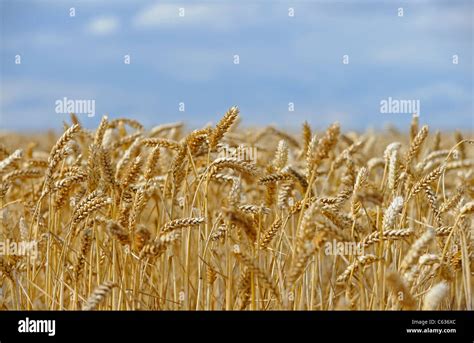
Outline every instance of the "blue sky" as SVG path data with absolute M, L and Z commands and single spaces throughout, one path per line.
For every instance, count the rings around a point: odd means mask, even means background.
M 410 122 L 411 114 L 380 114 L 380 101 L 386 99 L 421 100 L 421 121 L 440 129 L 461 128 L 472 131 L 474 126 L 473 83 L 473 1 L 446 1 L 277 1 L 255 0 L 233 1 L 206 1 L 42 0 L 1 0 L 1 32 L 0 127 L 5 129 L 32 130 L 60 127 L 67 115 L 55 113 L 55 100 L 64 98 L 96 100 L 96 118 L 80 117 L 86 126 L 94 127 L 105 112 L 112 117 L 133 117 L 148 126 L 181 120 L 195 127 L 215 122 L 231 104 L 240 106 L 243 123 L 250 125 L 275 124 L 281 127 L 298 127 L 305 119 L 320 129 L 336 119 L 346 128 L 357 129 L 383 126 L 388 123 L 404 128 Z M 124 64 L 124 55 L 130 55 L 131 64 Z M 185 103 L 185 112 L 179 112 L 179 102 Z M 287 111 L 289 102 L 294 103 L 294 112 Z M 21 64 L 15 64 L 15 55 L 21 55 Z M 343 64 L 343 55 L 349 55 L 349 64 Z M 459 64 L 452 64 L 453 55 L 458 55 Z M 240 63 L 234 65 L 234 55 L 239 55 Z M 288 15 L 289 7 L 294 8 L 294 17 Z M 75 8 L 75 17 L 70 16 L 70 7 Z M 179 17 L 179 8 L 184 8 L 184 17 Z M 398 16 L 399 7 L 403 8 L 403 17 Z

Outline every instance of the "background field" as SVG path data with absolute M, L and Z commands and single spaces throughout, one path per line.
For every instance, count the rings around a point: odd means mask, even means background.
M 369 131 L 362 133 L 344 130 L 336 122 L 325 130 L 318 130 L 305 123 L 299 133 L 291 135 L 273 126 L 250 130 L 240 130 L 238 109 L 232 107 L 216 125 L 189 132 L 178 122 L 146 129 L 133 119 L 103 119 L 96 131 L 85 130 L 74 115 L 60 138 L 52 135 L 25 136 L 6 134 L 0 136 L 0 205 L 1 213 L 0 240 L 4 242 L 33 242 L 35 248 L 22 255 L 8 254 L 0 259 L 0 306 L 4 309 L 167 309 L 180 310 L 370 309 L 472 309 L 472 222 L 474 185 L 472 137 L 456 132 L 432 132 L 415 118 L 405 131 Z M 240 154 L 232 155 L 233 149 L 240 146 Z

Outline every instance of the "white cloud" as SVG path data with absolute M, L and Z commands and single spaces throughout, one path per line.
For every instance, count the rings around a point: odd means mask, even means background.
M 99 17 L 94 19 L 89 23 L 87 27 L 87 31 L 93 34 L 98 35 L 109 35 L 114 33 L 118 30 L 119 26 L 119 20 L 115 17 L 110 16 L 106 17 Z
M 204 25 L 209 28 L 213 28 L 222 29 L 236 26 L 237 21 L 247 20 L 255 17 L 256 11 L 256 6 L 235 6 L 231 4 L 226 4 L 184 5 L 164 4 L 156 3 L 139 11 L 132 20 L 132 24 L 136 27 L 142 28 L 163 27 L 173 27 L 178 25 L 195 26 L 200 26 Z
M 233 66 L 233 54 L 224 50 L 208 48 L 171 46 L 167 49 L 165 49 L 160 53 L 160 57 L 155 55 L 152 50 L 142 54 L 141 58 L 151 69 L 160 73 L 183 81 L 202 82 L 209 81 L 217 77 L 220 71 L 226 66 Z
M 426 101 L 437 101 L 435 100 L 451 101 L 457 103 L 470 102 L 471 97 L 469 91 L 462 87 L 451 82 L 440 82 L 436 83 L 433 83 L 429 85 L 415 89 L 412 93 L 414 94 L 416 98 L 422 99 Z
M 97 91 L 97 87 L 95 88 L 89 84 L 81 86 L 73 83 L 63 82 L 52 82 L 45 80 L 34 78 L 7 78 L 2 80 L 2 89 L 0 93 L 0 108 L 6 109 L 6 108 L 20 104 L 27 99 L 36 102 L 48 103 L 55 104 L 52 101 L 66 96 L 71 97 L 75 96 L 79 98 L 92 99 Z
M 414 16 L 413 25 L 417 30 L 422 29 L 442 31 L 450 30 L 449 33 L 453 30 L 463 30 L 467 31 L 471 30 L 473 26 L 472 19 L 472 7 L 469 3 L 456 4 L 452 7 L 443 6 L 439 7 L 423 8 L 423 11 L 418 11 Z
M 393 64 L 398 63 L 404 66 L 417 65 L 427 67 L 450 67 L 448 57 L 443 56 L 443 52 L 436 42 L 427 40 L 422 42 L 418 40 L 405 41 L 392 43 L 390 45 L 380 46 L 375 46 L 372 48 L 372 52 L 370 60 L 378 64 Z
M 136 26 L 143 27 L 148 27 L 164 25 L 173 25 L 178 23 L 180 18 L 179 15 L 179 6 L 175 5 L 167 4 L 157 4 L 150 7 L 145 8 L 138 13 L 133 20 L 133 22 Z

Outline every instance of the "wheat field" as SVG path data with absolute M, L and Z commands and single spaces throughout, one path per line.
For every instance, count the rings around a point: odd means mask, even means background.
M 275 127 L 241 128 L 238 108 L 232 106 L 216 125 L 189 132 L 182 123 L 170 123 L 147 129 L 133 119 L 103 117 L 96 131 L 85 129 L 73 113 L 59 138 L 53 134 L 25 135 L 4 132 L 0 136 L 0 249 L 0 308 L 4 310 L 270 310 L 471 310 L 473 281 L 471 217 L 474 211 L 474 148 L 471 133 L 430 131 L 415 115 L 405 133 L 390 129 L 385 131 L 345 132 L 337 122 L 326 128 L 313 128 L 304 122 L 301 132 L 286 132 Z

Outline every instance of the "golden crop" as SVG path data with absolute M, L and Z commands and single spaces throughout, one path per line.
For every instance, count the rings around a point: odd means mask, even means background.
M 201 310 L 305 310 L 472 309 L 472 224 L 474 184 L 472 140 L 463 138 L 460 133 L 430 132 L 415 116 L 408 134 L 393 131 L 360 133 L 342 131 L 337 122 L 318 134 L 305 122 L 301 134 L 292 134 L 273 127 L 254 129 L 237 129 L 239 110 L 233 106 L 216 126 L 185 133 L 182 123 L 161 125 L 147 131 L 136 120 L 104 118 L 95 132 L 84 129 L 74 115 L 60 138 L 40 133 L 32 137 L 7 132 L 0 136 L 0 278 L 0 309 Z

